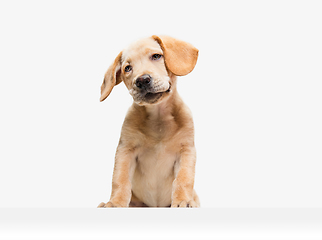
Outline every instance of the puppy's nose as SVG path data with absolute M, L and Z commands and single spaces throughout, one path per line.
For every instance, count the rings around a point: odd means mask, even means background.
M 143 89 L 141 88 L 146 88 L 150 83 L 152 79 L 150 75 L 146 74 L 143 75 L 137 78 L 135 83 L 138 88 Z

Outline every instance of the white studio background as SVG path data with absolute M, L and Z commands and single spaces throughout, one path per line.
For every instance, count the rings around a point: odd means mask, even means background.
M 115 153 L 123 120 L 132 100 L 123 84 L 116 87 L 106 101 L 99 103 L 100 87 L 105 71 L 122 49 L 135 40 L 155 34 L 165 34 L 190 42 L 200 50 L 199 60 L 195 69 L 191 74 L 179 78 L 179 92 L 193 113 L 196 133 L 197 163 L 195 188 L 201 200 L 202 207 L 322 207 L 322 163 L 322 11 L 321 2 L 315 1 L 125 1 L 1 1 L 0 6 L 0 163 L 0 207 L 96 207 L 100 202 L 109 200 Z

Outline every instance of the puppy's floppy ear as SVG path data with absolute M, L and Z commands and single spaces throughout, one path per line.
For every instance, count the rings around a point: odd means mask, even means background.
M 165 64 L 169 71 L 178 76 L 186 75 L 191 72 L 194 68 L 196 64 L 198 57 L 198 49 L 186 42 L 167 36 L 160 36 L 153 35 L 152 38 L 158 42 L 164 54 Z
M 109 95 L 115 85 L 117 85 L 122 81 L 121 74 L 121 64 L 122 52 L 120 52 L 114 61 L 114 62 L 108 69 L 105 75 L 103 83 L 101 86 L 101 95 L 100 100 L 101 102 L 105 100 Z

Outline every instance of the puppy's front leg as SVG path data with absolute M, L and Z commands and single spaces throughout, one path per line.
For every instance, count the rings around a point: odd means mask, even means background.
M 172 192 L 172 200 L 171 207 L 199 207 L 198 203 L 194 199 L 195 192 L 193 188 L 194 184 L 195 169 L 196 159 L 196 151 L 194 146 L 188 146 L 182 148 L 181 152 L 181 156 L 178 162 L 175 163 L 174 171 L 175 175 L 175 180 L 173 181 Z
M 114 170 L 113 174 L 112 187 L 112 191 L 110 201 L 106 203 L 102 203 L 97 207 L 128 207 L 131 199 L 131 189 L 132 187 L 131 182 L 135 168 L 136 163 L 135 160 L 135 152 L 133 148 L 129 148 L 124 146 L 120 143 L 118 147 L 116 152 Z

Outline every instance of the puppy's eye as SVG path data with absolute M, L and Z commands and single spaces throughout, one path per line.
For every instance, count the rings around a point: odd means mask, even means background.
M 129 72 L 132 71 L 132 66 L 131 65 L 127 65 L 124 69 L 125 72 Z
M 151 58 L 153 60 L 157 60 L 161 58 L 163 56 L 160 54 L 153 54 Z

